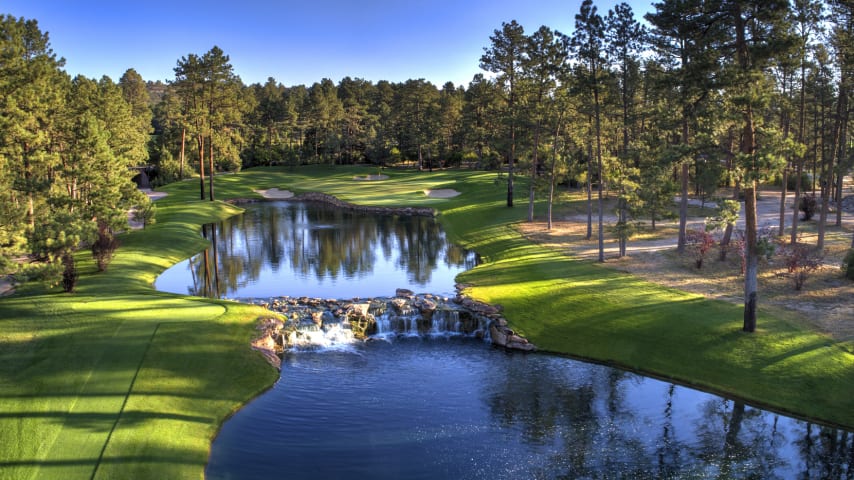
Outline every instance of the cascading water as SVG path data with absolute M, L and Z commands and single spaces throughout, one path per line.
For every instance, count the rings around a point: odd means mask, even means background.
M 487 336 L 487 320 L 474 318 L 464 325 L 460 320 L 461 314 L 459 310 L 450 309 L 434 310 L 426 314 L 416 311 L 405 313 L 386 312 L 375 316 L 376 328 L 376 333 L 371 336 L 385 338 L 391 336 L 433 336 L 472 335 L 482 337 Z
M 380 339 L 389 340 L 398 337 L 435 337 L 468 336 L 491 341 L 491 330 L 502 327 L 503 319 L 493 311 L 482 311 L 483 306 L 474 302 L 466 303 L 460 296 L 451 301 L 446 298 L 430 295 L 417 295 L 404 293 L 395 297 L 364 300 L 332 300 L 280 297 L 258 303 L 289 318 L 286 322 L 273 323 L 266 331 L 280 350 L 314 350 L 321 349 L 342 350 L 358 342 Z

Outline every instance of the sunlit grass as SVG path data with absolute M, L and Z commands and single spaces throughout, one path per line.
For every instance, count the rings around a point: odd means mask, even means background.
M 157 202 L 158 224 L 121 236 L 122 245 L 107 273 L 97 273 L 86 251 L 79 254 L 81 276 L 77 293 L 70 295 L 36 285 L 22 287 L 17 295 L 0 300 L 0 478 L 181 478 L 202 476 L 211 440 L 225 417 L 273 382 L 277 375 L 248 345 L 256 318 L 266 313 L 257 307 L 155 292 L 151 284 L 160 272 L 205 247 L 199 227 L 241 212 L 237 205 L 198 200 L 198 181 L 185 181 L 163 188 L 170 195 Z M 505 207 L 506 186 L 494 173 L 450 171 L 424 172 L 384 170 L 389 180 L 357 182 L 353 177 L 377 173 L 375 169 L 343 167 L 310 167 L 295 169 L 257 169 L 216 177 L 217 198 L 260 198 L 254 190 L 274 187 L 299 192 L 320 191 L 357 204 L 396 206 L 433 206 L 451 239 L 478 251 L 487 262 L 457 279 L 471 285 L 467 292 L 475 298 L 501 305 L 513 328 L 525 334 L 543 350 L 583 357 L 632 368 L 822 420 L 854 427 L 854 350 L 850 341 L 838 343 L 785 316 L 762 313 L 757 334 L 741 334 L 741 307 L 666 288 L 524 240 L 518 227 L 527 215 L 527 185 L 523 177 L 517 184 L 515 209 Z M 559 212 L 586 212 L 583 195 L 562 193 Z M 450 199 L 427 199 L 424 189 L 453 188 L 462 194 Z M 545 205 L 537 204 L 537 215 L 542 217 Z

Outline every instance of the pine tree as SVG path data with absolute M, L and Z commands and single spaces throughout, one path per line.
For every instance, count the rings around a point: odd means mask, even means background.
M 604 48 L 605 28 L 603 18 L 597 13 L 597 9 L 593 4 L 592 0 L 584 0 L 580 8 L 580 13 L 575 16 L 575 29 L 571 41 L 576 56 L 584 69 L 584 85 L 591 95 L 593 102 L 593 143 L 595 147 L 594 153 L 591 157 L 591 162 L 595 157 L 598 180 L 598 262 L 604 262 L 604 236 L 603 219 L 604 215 L 603 192 L 604 185 L 601 120 L 601 98 L 603 78 L 606 61 L 604 57 Z
M 480 67 L 484 70 L 497 74 L 496 81 L 500 86 L 505 108 L 502 116 L 506 122 L 508 130 L 507 143 L 508 178 L 507 183 L 507 207 L 513 207 L 514 183 L 514 164 L 516 160 L 517 134 L 517 127 L 519 114 L 517 97 L 519 96 L 518 85 L 525 53 L 525 37 L 523 27 L 514 20 L 509 23 L 502 23 L 502 30 L 495 30 L 490 39 L 493 46 L 484 49 L 485 53 L 480 60 Z

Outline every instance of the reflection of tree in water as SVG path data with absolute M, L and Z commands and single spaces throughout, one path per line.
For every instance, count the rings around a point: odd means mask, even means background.
M 743 403 L 717 398 L 698 404 L 675 397 L 679 387 L 662 384 L 644 389 L 642 384 L 652 381 L 636 375 L 608 368 L 535 355 L 526 356 L 516 355 L 508 370 L 494 374 L 485 383 L 484 400 L 496 422 L 519 431 L 521 440 L 527 444 L 540 445 L 555 452 L 542 464 L 535 467 L 535 478 L 622 478 L 647 479 L 692 478 L 748 479 L 803 478 L 854 479 L 854 433 L 788 420 L 783 430 L 779 415 L 748 407 Z M 636 393 L 645 391 L 642 408 L 638 408 Z M 649 408 L 657 404 L 659 392 L 662 409 Z M 800 447 L 800 456 L 795 452 L 792 446 Z
M 803 459 L 800 476 L 804 478 L 854 479 L 854 433 L 811 424 L 802 425 L 801 431 L 796 433 L 799 437 L 794 442 L 801 454 Z
M 781 478 L 778 470 L 790 468 L 789 460 L 783 453 L 782 448 L 787 443 L 784 434 L 778 430 L 779 416 L 753 408 L 747 408 L 743 402 L 718 398 L 704 403 L 701 408 L 702 418 L 695 426 L 698 443 L 693 455 L 707 465 L 707 476 L 714 474 L 714 478 Z
M 256 205 L 242 215 L 228 219 L 218 225 L 205 228 L 204 235 L 214 243 L 209 251 L 191 260 L 194 285 L 190 292 L 197 295 L 222 296 L 230 289 L 240 288 L 257 280 L 266 267 L 276 271 L 282 268 L 290 268 L 302 278 L 317 279 L 360 278 L 373 272 L 379 254 L 390 260 L 396 250 L 399 255 L 394 263 L 406 272 L 411 282 L 422 285 L 427 284 L 440 261 L 447 265 L 473 267 L 477 259 L 473 254 L 447 242 L 439 224 L 433 218 L 367 215 L 316 204 L 289 203 L 277 205 Z M 283 294 L 287 293 L 288 285 L 282 285 Z M 212 283 L 205 280 L 219 278 Z
M 429 282 L 432 273 L 436 268 L 439 255 L 444 253 L 445 238 L 439 225 L 431 219 L 420 217 L 413 217 L 402 221 L 393 222 L 391 234 L 396 238 L 400 251 L 400 256 L 396 264 L 401 268 L 406 270 L 410 279 L 415 283 L 422 284 Z
M 679 445 L 676 430 L 673 414 L 675 386 L 671 384 L 668 388 L 663 410 L 660 436 L 656 443 L 656 470 L 659 478 L 674 478 L 679 470 L 679 466 L 683 464 L 681 457 L 683 452 Z

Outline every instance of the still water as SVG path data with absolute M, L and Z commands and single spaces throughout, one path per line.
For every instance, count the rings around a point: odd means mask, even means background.
M 204 229 L 204 234 L 212 243 L 211 248 L 166 270 L 154 283 L 159 291 L 224 298 L 262 298 L 286 295 L 296 297 L 340 298 L 392 296 L 397 288 L 443 295 L 454 295 L 454 277 L 459 273 L 475 266 L 478 260 L 476 254 L 448 242 L 439 224 L 432 218 L 371 215 L 334 208 L 321 204 L 290 202 L 263 202 L 246 205 L 245 213 Z
M 661 478 L 854 479 L 854 433 L 815 425 L 705 393 L 611 368 L 544 354 L 509 354 L 473 338 L 441 332 L 425 337 L 394 337 L 312 348 L 285 354 L 280 381 L 228 420 L 213 443 L 206 475 L 212 479 L 459 479 Z M 248 205 L 246 213 L 205 230 L 214 248 L 166 271 L 155 283 L 160 290 L 232 298 L 266 298 L 280 295 L 343 298 L 393 295 L 396 288 L 447 295 L 454 293 L 454 275 L 477 264 L 476 256 L 449 243 L 434 219 L 370 216 L 309 204 L 274 202 Z
M 465 337 L 399 338 L 358 344 L 348 349 L 302 351 L 285 356 L 280 382 L 228 420 L 214 442 L 207 471 L 208 479 L 473 479 L 645 478 L 796 479 L 853 478 L 854 434 L 813 425 L 711 395 L 612 368 L 541 354 L 511 354 Z

